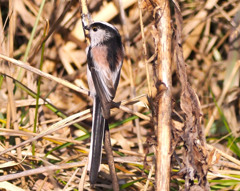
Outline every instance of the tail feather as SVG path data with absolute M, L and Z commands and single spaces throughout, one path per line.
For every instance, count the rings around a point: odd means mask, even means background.
M 88 169 L 90 172 L 89 176 L 91 185 L 92 184 L 95 184 L 97 180 L 98 174 L 99 169 L 102 157 L 102 146 L 104 134 L 105 123 L 107 123 L 105 119 L 103 117 L 101 113 L 101 108 L 100 101 L 98 97 L 96 97 L 94 98 L 93 109 L 92 128 L 91 141 L 89 157 L 89 162 Z

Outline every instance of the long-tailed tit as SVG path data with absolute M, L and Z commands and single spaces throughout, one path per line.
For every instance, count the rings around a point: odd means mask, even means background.
M 96 183 L 97 178 L 102 156 L 102 144 L 104 136 L 104 129 L 108 127 L 108 121 L 107 121 L 110 116 L 110 111 L 119 81 L 121 68 L 123 63 L 124 51 L 123 46 L 121 41 L 121 37 L 117 29 L 112 25 L 108 23 L 104 22 L 94 22 L 84 28 L 89 31 L 90 44 L 87 50 L 87 60 L 88 62 L 87 75 L 91 98 L 92 96 L 94 100 L 93 107 L 92 130 L 90 151 L 89 156 L 89 163 L 88 170 L 90 170 L 90 183 L 92 184 Z

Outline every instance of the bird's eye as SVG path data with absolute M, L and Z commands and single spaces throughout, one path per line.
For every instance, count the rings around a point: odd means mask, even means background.
M 93 31 L 95 32 L 99 29 L 97 27 L 93 27 Z

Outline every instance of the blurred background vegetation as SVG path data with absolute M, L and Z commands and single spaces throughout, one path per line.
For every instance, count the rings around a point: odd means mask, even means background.
M 56 189 L 75 190 L 81 189 L 90 190 L 85 165 L 89 149 L 91 126 L 91 119 L 90 110 L 93 101 L 87 95 L 86 67 L 87 67 L 85 50 L 87 46 L 82 29 L 79 1 L 55 0 L 0 0 L 0 54 L 15 59 L 16 65 L 1 58 L 0 79 L 0 152 L 1 152 L 30 138 L 31 142 L 0 156 L 0 176 L 33 170 L 32 174 L 9 178 L 8 181 L 0 182 L 0 188 L 4 190 L 52 190 Z M 225 1 L 215 0 L 180 0 L 179 4 L 183 18 L 183 48 L 189 82 L 199 97 L 202 111 L 202 124 L 207 144 L 209 172 L 207 178 L 212 190 L 240 190 L 240 137 L 240 104 L 239 99 L 240 91 L 239 87 L 240 45 L 239 37 L 240 29 L 240 4 L 238 0 L 229 0 Z M 120 82 L 116 96 L 115 101 L 122 101 L 129 110 L 123 109 L 113 109 L 110 121 L 111 135 L 118 176 L 122 190 L 154 190 L 154 158 L 155 140 L 151 108 L 148 102 L 147 95 L 156 95 L 155 85 L 154 62 L 154 55 L 155 51 L 152 28 L 154 19 L 148 5 L 151 1 L 124 0 L 120 1 L 100 0 L 88 0 L 89 10 L 94 21 L 106 21 L 115 25 L 120 31 L 125 47 L 126 56 L 123 65 Z M 184 142 L 178 144 L 178 146 L 172 158 L 172 173 L 171 190 L 180 190 L 184 188 L 184 177 L 181 173 L 182 166 L 182 153 Z M 178 116 L 182 115 L 179 102 L 181 90 L 181 86 L 176 71 L 175 57 L 173 56 L 172 74 L 173 84 L 173 107 Z M 106 190 L 111 189 L 111 180 L 105 154 L 96 190 Z M 142 12 L 142 19 L 147 51 L 145 57 L 140 24 L 140 8 Z M 40 172 L 38 169 L 56 164 L 58 170 L 50 172 L 46 169 Z M 34 67 L 26 70 L 16 64 L 21 61 Z M 69 167 L 63 165 L 80 161 L 76 166 Z M 37 141 L 31 138 L 38 135 L 45 136 Z M 51 134 L 45 135 L 42 134 L 52 128 Z M 178 127 L 180 132 L 184 125 L 179 122 Z M 122 18 L 119 15 L 119 9 L 124 10 Z M 62 120 L 69 116 L 73 117 L 67 121 Z M 40 76 L 34 69 L 42 71 Z M 171 2 L 173 12 L 174 2 Z

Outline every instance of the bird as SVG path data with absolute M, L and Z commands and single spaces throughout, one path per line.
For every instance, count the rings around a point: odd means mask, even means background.
M 116 93 L 117 87 L 119 83 L 120 75 L 123 62 L 124 54 L 124 50 L 120 34 L 117 28 L 110 24 L 106 22 L 96 21 L 84 27 L 88 32 L 88 36 L 90 40 L 90 45 L 86 48 L 88 65 L 87 70 L 87 77 L 90 95 L 93 99 L 92 125 L 91 140 L 89 156 L 89 163 L 88 167 L 89 175 L 89 179 L 91 184 L 95 184 L 97 180 L 102 157 L 102 145 L 104 137 L 104 130 L 109 128 L 108 125 L 108 120 L 110 116 L 110 111 L 112 104 L 114 98 Z

